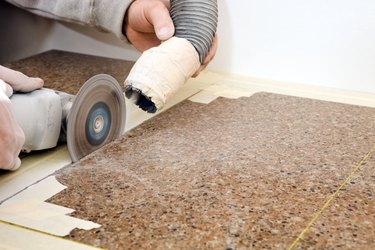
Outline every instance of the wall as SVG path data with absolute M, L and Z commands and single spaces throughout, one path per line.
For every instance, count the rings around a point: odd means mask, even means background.
M 220 8 L 220 19 L 219 28 L 220 46 L 216 58 L 210 65 L 211 69 L 249 76 L 282 81 L 375 93 L 375 1 L 369 0 L 318 0 L 310 1 L 288 0 L 218 0 Z M 51 47 L 83 53 L 102 55 L 116 58 L 135 59 L 140 55 L 130 47 L 119 42 L 113 36 L 75 25 L 55 23 L 47 25 L 42 22 L 45 26 L 37 39 L 44 42 L 41 49 L 32 45 L 35 51 L 46 49 Z M 36 22 L 27 26 L 40 25 Z M 17 40 L 17 37 L 12 36 L 12 40 Z
M 221 19 L 219 32 L 221 43 L 220 52 L 211 67 L 218 69 L 256 77 L 339 88 L 363 91 L 375 93 L 375 0 L 315 0 L 311 1 L 289 0 L 232 0 L 228 1 L 219 0 Z
M 63 50 L 122 59 L 136 60 L 140 54 L 129 45 L 119 41 L 115 36 L 109 33 L 101 32 L 93 28 L 73 24 L 58 22 L 37 16 L 20 9 L 0 0 L 0 63 L 9 62 L 35 54 L 53 49 Z
M 0 0 L 0 63 L 3 63 L 15 60 L 35 54 L 52 48 L 54 38 L 50 37 L 50 33 L 54 28 L 54 23 L 48 20 L 36 16 L 14 7 Z

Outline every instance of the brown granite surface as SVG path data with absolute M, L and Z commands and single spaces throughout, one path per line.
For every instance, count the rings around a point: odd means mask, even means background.
M 72 94 L 76 94 L 81 86 L 92 76 L 103 73 L 111 75 L 122 85 L 125 79 L 134 63 L 127 61 L 94 56 L 80 54 L 62 51 L 53 50 L 24 59 L 3 65 L 11 68 L 20 71 L 29 76 L 40 77 L 45 81 L 45 87 L 61 91 Z
M 309 231 L 298 246 L 301 249 L 317 248 L 322 249 L 375 249 L 375 147 L 374 152 L 366 163 L 361 166 L 361 170 L 339 194 L 336 200 L 327 210 Z
M 89 231 L 74 230 L 68 238 L 109 249 L 287 249 L 329 197 L 340 185 L 375 144 L 375 109 L 272 94 L 260 93 L 251 97 L 234 100 L 220 98 L 207 105 L 186 101 L 163 113 L 130 132 L 118 140 L 57 173 L 58 180 L 69 188 L 53 197 L 50 201 L 76 210 L 74 216 L 101 224 L 101 228 Z M 375 233 L 374 214 L 374 162 L 372 158 L 345 189 L 296 247 L 307 249 L 319 249 L 334 248 L 339 244 L 343 250 L 374 244 Z

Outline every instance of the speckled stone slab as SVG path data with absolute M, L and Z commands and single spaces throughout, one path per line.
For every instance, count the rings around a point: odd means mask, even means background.
M 361 171 L 353 177 L 348 186 L 343 189 L 339 194 L 335 202 L 323 213 L 321 217 L 309 231 L 298 246 L 299 249 L 307 249 L 312 246 L 317 249 L 375 249 L 375 150 L 370 158 L 365 164 L 361 166 Z
M 69 187 L 49 201 L 77 210 L 73 216 L 101 224 L 101 228 L 89 231 L 74 230 L 68 238 L 110 249 L 287 249 L 316 213 L 375 144 L 375 109 L 265 93 L 258 93 L 249 98 L 233 100 L 220 98 L 207 105 L 186 101 L 163 113 L 128 133 L 118 140 L 57 173 L 58 180 Z M 333 228 L 339 227 L 348 235 L 354 237 L 356 231 L 370 231 L 361 244 L 373 243 L 375 236 L 374 224 L 358 224 L 360 228 L 348 226 L 349 221 L 354 221 L 361 216 L 373 223 L 373 207 L 363 205 L 352 207 L 354 212 L 348 215 L 344 209 L 331 220 L 328 212 L 325 224 Z M 346 187 L 347 197 L 341 197 L 335 202 L 344 206 L 355 202 L 352 195 L 356 192 L 362 195 L 357 198 L 361 205 L 367 197 L 364 185 L 352 190 L 353 184 Z M 318 228 L 300 243 L 306 248 L 324 248 L 315 232 L 325 230 Z M 337 241 L 341 235 L 335 228 L 331 232 Z
M 72 94 L 76 94 L 81 86 L 91 77 L 95 75 L 104 73 L 113 76 L 121 85 L 130 71 L 134 63 L 134 62 L 87 55 L 56 50 L 53 50 L 14 62 L 3 65 L 19 71 L 20 71 L 29 76 L 40 77 L 45 81 L 44 87 Z

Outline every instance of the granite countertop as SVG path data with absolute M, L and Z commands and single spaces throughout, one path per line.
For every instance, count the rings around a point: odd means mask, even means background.
M 74 230 L 68 238 L 110 249 L 287 249 L 299 234 L 375 143 L 374 109 L 265 93 L 260 93 L 251 97 L 234 100 L 220 98 L 208 105 L 194 103 L 187 101 L 160 115 L 74 165 L 62 170 L 57 174 L 58 178 L 68 189 L 52 198 L 50 202 L 76 209 L 75 216 L 101 224 L 101 228 L 89 231 Z M 362 178 L 355 176 L 361 181 L 350 183 L 336 202 L 297 245 L 299 249 L 314 248 L 335 249 L 350 246 L 357 248 L 375 247 L 374 225 L 373 209 L 375 204 L 372 196 L 374 181 L 372 177 Z M 365 166 L 367 173 L 373 173 L 375 169 L 374 161 L 369 161 Z
M 67 237 L 73 240 L 110 249 L 287 249 L 335 191 L 345 180 L 367 153 L 374 149 L 360 169 L 296 245 L 296 249 L 375 249 L 374 185 L 375 159 L 375 109 L 267 93 L 259 93 L 247 98 L 233 99 L 220 98 L 207 105 L 186 101 L 159 115 L 73 165 L 67 167 L 56 173 L 58 180 L 68 188 L 50 199 L 49 202 L 75 209 L 73 216 L 101 224 L 100 228 L 88 231 L 75 230 Z M 134 63 L 124 61 L 51 50 L 47 53 L 5 65 L 29 75 L 43 77 L 46 87 L 74 94 L 90 76 L 100 73 L 108 73 L 122 83 Z
M 108 74 L 114 77 L 121 85 L 130 71 L 134 63 L 134 62 L 95 56 L 81 54 L 56 50 L 53 50 L 14 62 L 3 65 L 19 71 L 20 71 L 29 76 L 38 77 L 42 78 L 45 82 L 44 87 L 72 94 L 76 94 L 81 86 L 91 77 L 97 74 Z

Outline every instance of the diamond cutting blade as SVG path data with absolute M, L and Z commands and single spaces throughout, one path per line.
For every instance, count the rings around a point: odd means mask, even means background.
M 88 79 L 81 88 L 76 96 L 67 118 L 67 144 L 69 152 L 73 162 L 75 162 L 92 152 L 100 148 L 109 142 L 121 136 L 124 132 L 126 112 L 125 100 L 123 92 L 118 82 L 111 76 L 104 74 L 100 74 Z

